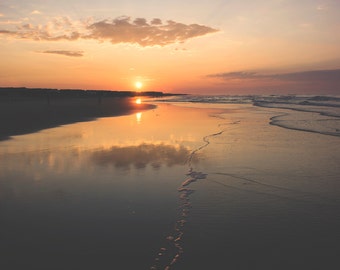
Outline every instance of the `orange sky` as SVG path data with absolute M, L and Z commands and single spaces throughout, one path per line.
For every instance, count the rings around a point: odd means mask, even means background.
M 135 82 L 139 81 L 144 85 L 140 90 L 204 94 L 293 93 L 340 94 L 340 1 L 325 1 L 305 0 L 301 1 L 283 0 L 267 1 L 263 0 L 225 1 L 210 0 L 194 1 L 166 1 L 159 3 L 153 0 L 143 1 L 117 1 L 99 0 L 94 3 L 86 1 L 13 1 L 3 0 L 0 5 L 0 86 L 12 86 L 125 90 L 136 90 Z

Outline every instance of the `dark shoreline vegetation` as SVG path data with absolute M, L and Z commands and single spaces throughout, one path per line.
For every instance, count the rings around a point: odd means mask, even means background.
M 87 121 L 102 117 L 116 116 L 130 114 L 140 111 L 156 108 L 154 104 L 137 104 L 134 102 L 136 97 L 157 97 L 174 96 L 178 94 L 171 94 L 151 91 L 147 92 L 121 91 L 90 90 L 66 89 L 61 90 L 57 89 L 24 88 L 0 87 L 0 141 L 10 139 L 11 136 L 20 135 L 36 132 L 45 129 L 78 122 Z

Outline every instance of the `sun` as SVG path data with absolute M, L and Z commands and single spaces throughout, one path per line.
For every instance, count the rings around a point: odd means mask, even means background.
M 139 81 L 138 81 L 136 82 L 135 83 L 135 87 L 139 90 L 143 87 L 143 83 Z

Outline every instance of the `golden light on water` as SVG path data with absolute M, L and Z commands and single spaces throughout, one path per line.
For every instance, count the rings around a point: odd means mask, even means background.
M 141 104 L 142 102 L 141 98 L 137 98 L 135 102 L 137 104 Z
M 141 112 L 137 113 L 136 114 L 136 119 L 139 124 L 141 122 L 142 114 Z

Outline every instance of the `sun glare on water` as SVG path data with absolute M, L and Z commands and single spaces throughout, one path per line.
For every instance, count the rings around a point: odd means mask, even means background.
M 141 98 L 137 98 L 135 102 L 137 104 L 141 104 L 142 102 Z
M 142 113 L 140 112 L 138 113 L 136 113 L 136 117 L 137 123 L 140 123 L 141 121 Z

